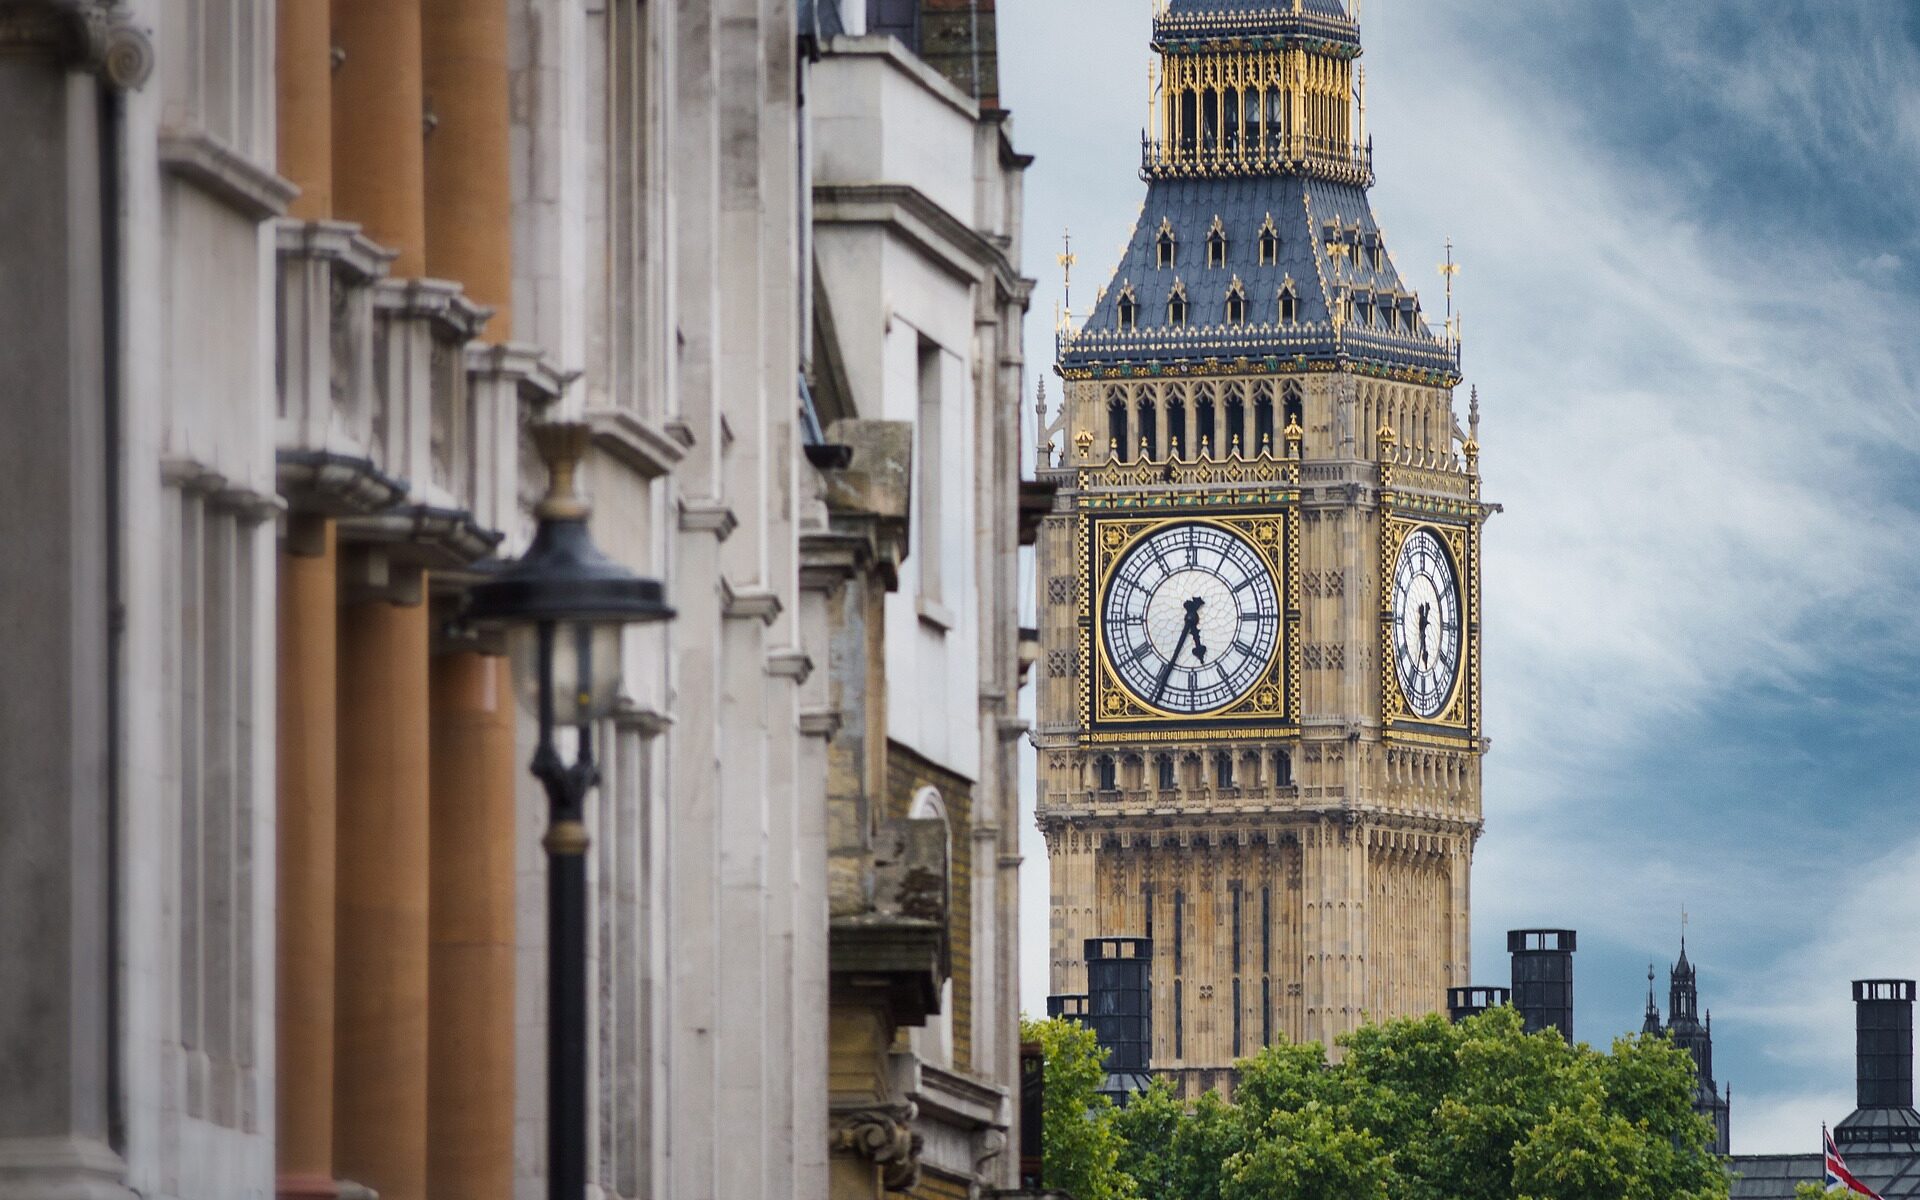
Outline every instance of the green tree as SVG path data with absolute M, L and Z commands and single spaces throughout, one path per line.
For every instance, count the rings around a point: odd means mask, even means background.
M 1838 1192 L 1829 1191 L 1820 1184 L 1809 1182 L 1802 1182 L 1797 1185 L 1795 1193 L 1796 1200 L 1867 1200 L 1867 1198 L 1856 1192 L 1849 1190 Z
M 1098 1090 L 1105 1079 L 1105 1055 L 1092 1030 L 1074 1021 L 1050 1019 L 1022 1021 L 1022 1040 L 1040 1043 L 1044 1057 L 1042 1130 L 1043 1144 L 1042 1171 L 1044 1187 L 1068 1192 L 1077 1200 L 1136 1200 L 1135 1181 L 1117 1166 L 1123 1142 L 1114 1126 L 1113 1104 Z
M 1712 1128 L 1690 1108 L 1695 1081 L 1692 1059 L 1661 1035 L 1622 1038 L 1606 1053 L 1567 1044 L 1556 1031 L 1527 1035 L 1517 1014 L 1503 1007 L 1454 1025 L 1434 1016 L 1367 1027 L 1341 1038 L 1336 1062 L 1317 1044 L 1270 1046 L 1242 1062 L 1233 1103 L 1213 1093 L 1184 1103 L 1164 1080 L 1137 1094 L 1105 1126 L 1119 1141 L 1112 1162 L 1146 1200 L 1649 1200 L 1726 1200 L 1729 1186 L 1723 1163 L 1710 1153 Z

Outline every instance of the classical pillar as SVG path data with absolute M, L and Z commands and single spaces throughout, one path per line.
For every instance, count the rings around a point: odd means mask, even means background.
M 405 605 L 374 601 L 342 608 L 339 635 L 338 734 L 338 851 L 335 1112 L 334 1158 L 337 1176 L 377 1190 L 382 1200 L 424 1200 L 427 1165 L 429 722 L 429 607 L 422 602 Z
M 285 1200 L 336 1196 L 333 1169 L 334 994 L 338 564 L 335 526 L 323 517 L 291 517 L 279 564 L 278 750 L 277 1089 L 277 1194 Z
M 277 0 L 277 74 L 278 172 L 301 189 L 289 207 L 289 215 L 304 220 L 324 220 L 333 214 L 332 130 L 332 61 L 331 0 Z
M 486 330 L 491 341 L 506 341 L 510 336 L 512 289 L 512 209 L 509 137 L 506 0 L 419 0 L 422 8 L 423 72 L 426 103 L 435 123 L 425 153 L 426 269 L 429 275 L 461 282 L 468 297 L 496 311 Z
M 113 13 L 50 3 L 11 4 L 0 29 L 0 150 L 14 185 L 0 188 L 0 255 L 12 277 L 34 283 L 0 293 L 0 377 L 6 378 L 6 432 L 0 446 L 0 622 L 0 670 L 10 682 L 0 699 L 0 990 L 0 1194 L 10 1198 L 131 1196 L 109 1134 L 118 1082 L 111 1054 L 121 1015 L 115 1011 L 114 877 L 131 849 L 116 844 L 124 803 L 112 772 L 121 672 L 116 656 L 114 531 L 125 526 L 109 487 L 117 390 L 106 318 L 121 271 L 101 233 L 114 199 L 100 166 L 124 159 L 102 114 L 104 87 L 138 87 L 151 63 L 151 47 Z
M 394 278 L 420 277 L 425 268 L 425 229 L 423 139 L 426 121 L 422 85 L 421 0 L 332 0 L 333 42 L 345 55 L 332 78 L 333 190 L 335 216 L 362 224 L 368 237 L 399 254 L 390 268 Z
M 431 671 L 432 746 L 431 757 L 430 1016 L 428 1038 L 428 1195 L 446 1200 L 508 1200 L 513 1191 L 514 1041 L 514 844 L 516 765 L 510 669 L 505 658 L 464 651 L 436 656 Z

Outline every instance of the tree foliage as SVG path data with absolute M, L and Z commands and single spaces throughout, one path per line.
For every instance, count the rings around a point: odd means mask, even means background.
M 1098 1091 L 1105 1077 L 1105 1053 L 1091 1030 L 1073 1021 L 1051 1019 L 1043 1021 L 1022 1020 L 1022 1040 L 1040 1043 L 1044 1058 L 1042 1122 L 1042 1186 L 1067 1192 L 1077 1200 L 1137 1200 L 1136 1184 L 1117 1165 L 1123 1142 L 1114 1126 L 1114 1109 L 1109 1099 Z
M 1090 1036 L 1050 1033 L 1046 1103 L 1047 1181 L 1085 1200 L 1135 1195 L 1153 1200 L 1703 1200 L 1726 1200 L 1729 1185 L 1723 1162 L 1711 1153 L 1712 1126 L 1690 1108 L 1695 1081 L 1692 1059 L 1663 1036 L 1637 1035 L 1614 1042 L 1610 1054 L 1568 1044 L 1555 1032 L 1527 1035 L 1514 1011 L 1503 1007 L 1454 1025 L 1437 1016 L 1366 1027 L 1340 1039 L 1337 1063 L 1317 1043 L 1271 1046 L 1241 1063 L 1233 1102 L 1211 1093 L 1187 1104 L 1161 1079 L 1116 1111 L 1098 1097 L 1098 1051 Z M 1054 1045 L 1074 1055 L 1073 1080 L 1055 1103 Z M 1085 1167 L 1065 1163 L 1091 1144 L 1096 1153 Z M 1063 1138 L 1057 1173 L 1054 1139 L 1057 1126 Z

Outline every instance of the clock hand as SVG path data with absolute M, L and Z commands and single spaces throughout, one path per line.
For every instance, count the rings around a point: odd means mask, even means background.
M 1195 632 L 1196 622 L 1190 617 L 1181 634 L 1158 680 L 1152 700 L 1155 705 L 1159 704 L 1173 672 L 1178 658 L 1188 639 Z
M 1202 642 L 1198 623 L 1200 610 L 1206 602 L 1203 597 L 1195 597 L 1186 602 L 1184 606 L 1187 612 L 1187 623 L 1193 634 L 1193 649 L 1196 659 L 1204 663 L 1208 652 L 1206 647 Z
M 1430 606 L 1423 602 L 1419 607 L 1419 627 L 1421 664 L 1423 668 L 1427 666 L 1429 654 L 1427 642 L 1428 638 Z

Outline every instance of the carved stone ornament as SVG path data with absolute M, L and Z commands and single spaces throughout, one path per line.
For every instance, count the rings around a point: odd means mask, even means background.
M 93 0 L 0 0 L 0 54 L 51 54 L 68 68 L 96 74 L 108 85 L 121 91 L 141 87 L 152 73 L 155 55 L 149 33 L 133 23 L 130 12 L 120 5 Z
M 839 1120 L 831 1136 L 830 1145 L 833 1150 L 851 1152 L 869 1160 L 881 1169 L 883 1186 L 892 1191 L 910 1191 L 918 1185 L 923 1138 L 907 1124 L 917 1115 L 917 1107 L 909 1103 L 861 1110 L 848 1114 Z

